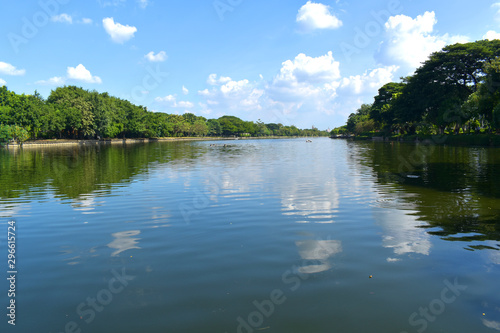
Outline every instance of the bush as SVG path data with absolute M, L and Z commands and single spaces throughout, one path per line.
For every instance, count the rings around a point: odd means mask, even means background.
M 29 136 L 28 131 L 21 127 L 16 125 L 0 125 L 0 144 L 4 144 L 9 142 L 14 139 L 17 143 L 21 144 L 27 140 L 28 140 Z

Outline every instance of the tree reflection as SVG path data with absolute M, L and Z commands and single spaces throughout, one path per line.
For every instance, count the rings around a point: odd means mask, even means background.
M 426 224 L 418 227 L 426 229 L 428 233 L 449 241 L 459 241 L 471 243 L 468 250 L 491 249 L 500 250 L 500 246 L 485 246 L 482 242 L 500 240 L 500 168 L 500 148 L 484 148 L 433 146 L 395 143 L 352 143 L 359 148 L 354 150 L 358 156 L 355 161 L 372 169 L 381 195 L 401 199 L 403 205 L 410 205 L 417 219 Z

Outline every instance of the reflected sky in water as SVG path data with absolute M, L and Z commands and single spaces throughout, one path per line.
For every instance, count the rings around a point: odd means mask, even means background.
M 113 257 L 117 256 L 123 252 L 128 250 L 135 249 L 142 249 L 138 245 L 140 238 L 134 237 L 140 235 L 141 231 L 139 230 L 129 230 L 131 231 L 126 231 L 114 233 L 110 236 L 114 237 L 113 241 L 106 245 L 115 251 L 110 255 Z
M 411 314 L 440 296 L 444 279 L 457 279 L 469 288 L 429 326 L 428 332 L 490 332 L 500 329 L 500 297 L 497 286 L 500 275 L 500 231 L 498 225 L 500 205 L 497 150 L 484 149 L 435 148 L 409 174 L 400 174 L 401 159 L 412 155 L 415 145 L 362 143 L 322 139 L 306 143 L 305 139 L 226 141 L 227 147 L 206 142 L 175 142 L 109 147 L 89 147 L 9 152 L 0 150 L 0 225 L 13 217 L 19 225 L 19 258 L 23 265 L 23 284 L 19 299 L 30 319 L 19 324 L 22 331 L 61 332 L 69 320 L 82 323 L 75 311 L 78 305 L 107 287 L 115 272 L 125 271 L 134 278 L 82 332 L 162 332 L 237 332 L 239 317 L 246 319 L 276 290 L 282 290 L 286 300 L 254 330 L 273 332 L 417 332 L 409 321 Z M 39 309 L 41 298 L 47 305 Z

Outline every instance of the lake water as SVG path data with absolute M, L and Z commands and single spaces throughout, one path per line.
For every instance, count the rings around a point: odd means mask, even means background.
M 468 148 L 391 143 L 354 142 L 322 138 L 306 144 L 305 139 L 247 140 L 216 142 L 165 142 L 112 146 L 28 149 L 14 151 L 0 150 L 0 231 L 1 266 L 7 278 L 7 222 L 16 221 L 16 327 L 7 324 L 8 284 L 5 278 L 0 282 L 1 332 L 218 332 L 308 332 L 500 332 L 500 150 L 492 148 Z

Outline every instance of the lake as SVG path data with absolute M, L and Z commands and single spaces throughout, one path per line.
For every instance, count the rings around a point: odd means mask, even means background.
M 168 142 L 106 146 L 62 147 L 0 151 L 0 245 L 4 274 L 7 278 L 7 222 L 16 221 L 16 328 L 7 323 L 9 282 L 4 278 L 0 284 L 2 310 L 1 332 L 246 332 L 385 332 L 500 332 L 500 149 L 348 141 L 319 138 L 308 144 L 305 139 Z

